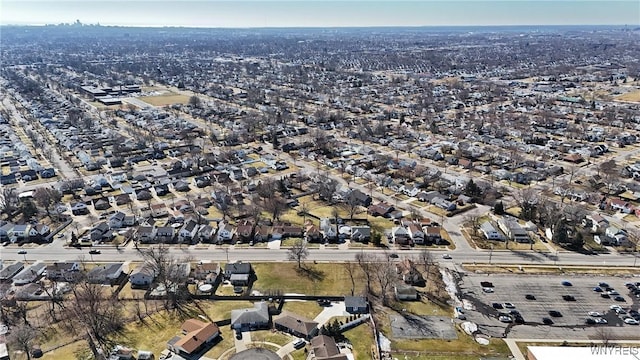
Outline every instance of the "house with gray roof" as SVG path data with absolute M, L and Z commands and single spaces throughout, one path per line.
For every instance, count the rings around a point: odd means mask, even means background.
M 265 301 L 255 303 L 253 308 L 237 309 L 231 311 L 231 328 L 238 331 L 244 331 L 262 329 L 268 329 L 270 324 L 270 319 L 268 305 Z

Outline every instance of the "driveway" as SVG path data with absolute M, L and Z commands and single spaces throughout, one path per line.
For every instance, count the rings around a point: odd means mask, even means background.
M 322 326 L 333 317 L 344 316 L 346 312 L 346 308 L 344 302 L 331 302 L 331 306 L 325 306 L 320 314 L 315 317 L 314 321 L 318 323 L 318 327 Z

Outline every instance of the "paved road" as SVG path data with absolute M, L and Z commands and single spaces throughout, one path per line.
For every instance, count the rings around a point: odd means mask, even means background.
M 443 265 L 451 267 L 465 263 L 489 263 L 489 258 L 493 264 L 504 264 L 569 265 L 614 266 L 633 266 L 636 259 L 633 255 L 614 254 L 596 255 L 586 255 L 568 252 L 555 254 L 526 251 L 493 251 L 459 250 L 451 253 L 453 258 L 449 260 L 444 259 L 439 255 L 444 252 L 433 250 L 434 259 Z M 76 260 L 82 256 L 87 260 L 110 262 L 115 261 L 138 261 L 142 259 L 139 251 L 130 246 L 117 250 L 113 248 L 107 248 L 101 249 L 102 254 L 90 256 L 87 249 L 64 248 L 62 240 L 56 239 L 54 243 L 33 248 L 26 248 L 27 254 L 18 254 L 20 248 L 14 247 L 0 248 L 0 256 L 2 260 L 53 261 Z M 170 253 L 177 258 L 191 258 L 197 260 L 203 259 L 223 262 L 230 261 L 288 261 L 288 249 L 249 248 L 235 249 L 223 248 L 212 245 L 208 248 L 197 247 L 177 247 L 171 248 Z M 363 252 L 356 249 L 343 250 L 335 248 L 327 249 L 312 249 L 306 261 L 333 262 L 354 261 L 356 254 Z M 400 258 L 419 255 L 420 250 L 408 250 L 396 251 Z M 386 250 L 365 250 L 383 257 L 394 251 Z M 640 268 L 640 260 L 636 263 Z

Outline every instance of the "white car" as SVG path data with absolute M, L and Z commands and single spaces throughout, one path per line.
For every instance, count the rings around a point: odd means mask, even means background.
M 634 325 L 639 325 L 640 323 L 636 320 L 632 318 L 626 318 L 624 321 L 625 324 Z
M 588 312 L 588 315 L 592 317 L 599 317 L 603 316 L 603 314 L 595 311 L 590 311 L 592 312 Z
M 442 257 L 444 259 L 452 259 L 452 257 L 448 254 L 443 254 Z
M 610 305 L 610 310 L 614 310 L 621 309 L 623 308 L 619 305 Z
M 488 293 L 493 293 L 494 291 L 494 289 L 490 287 L 484 287 L 483 290 L 483 292 Z
M 595 320 L 596 324 L 606 324 L 608 323 L 606 319 L 602 318 L 596 318 Z
M 505 323 L 511 323 L 513 320 L 510 316 L 504 315 L 499 317 L 499 321 Z

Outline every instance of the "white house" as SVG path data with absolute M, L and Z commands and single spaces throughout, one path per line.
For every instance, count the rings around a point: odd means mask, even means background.
M 42 237 L 48 235 L 50 232 L 50 228 L 45 224 L 39 223 L 34 226 L 32 226 L 29 232 L 29 237 Z
M 181 241 L 190 241 L 195 238 L 199 228 L 198 224 L 195 221 L 191 220 L 187 220 L 182 227 L 179 232 L 179 237 Z
M 407 231 L 408 235 L 412 238 L 413 242 L 417 244 L 423 244 L 425 235 L 422 229 L 418 224 L 412 222 L 410 223 L 409 223 L 407 227 Z
M 155 278 L 155 273 L 151 266 L 145 263 L 140 265 L 130 274 L 129 281 L 133 287 L 147 287 L 152 284 Z
M 235 230 L 233 226 L 227 223 L 223 222 L 221 222 L 218 227 L 218 229 L 216 237 L 217 242 L 222 243 L 220 242 L 231 241 L 235 232 Z
M 488 221 L 483 223 L 480 226 L 480 231 L 482 232 L 486 239 L 491 240 L 505 240 L 505 238 L 503 234 L 499 231 Z

